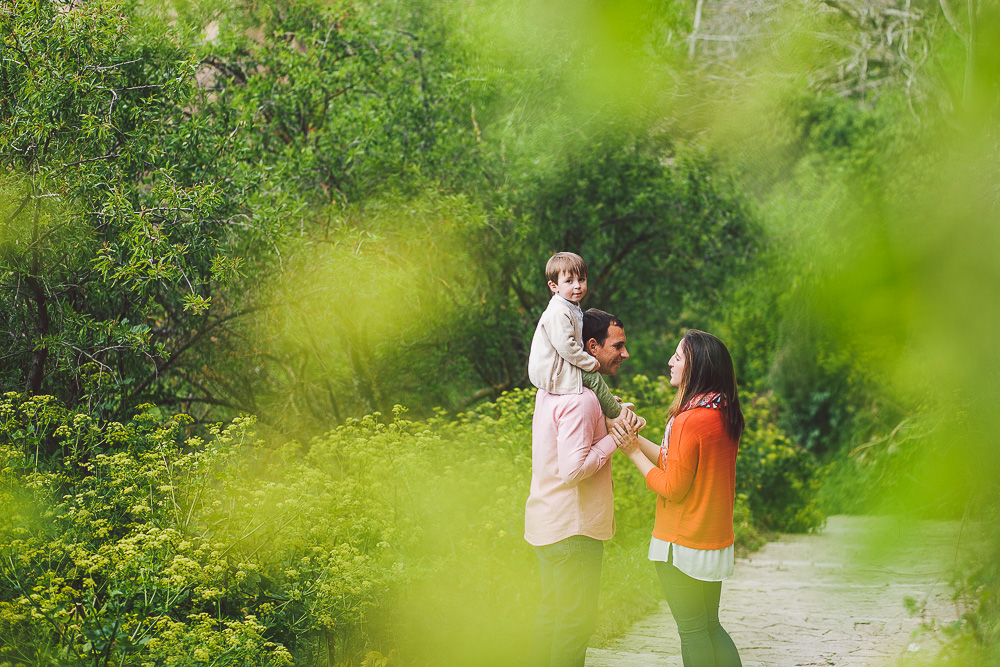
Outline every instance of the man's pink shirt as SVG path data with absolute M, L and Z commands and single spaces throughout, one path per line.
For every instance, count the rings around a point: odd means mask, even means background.
M 608 435 L 602 411 L 596 395 L 585 387 L 582 394 L 555 395 L 538 389 L 532 427 L 532 479 L 525 512 L 525 540 L 535 546 L 545 546 L 575 535 L 582 535 L 601 540 L 611 539 L 615 531 L 613 505 L 612 472 L 610 459 L 616 449 L 613 439 Z

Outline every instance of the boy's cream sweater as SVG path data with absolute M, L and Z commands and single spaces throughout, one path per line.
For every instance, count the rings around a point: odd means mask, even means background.
M 582 392 L 581 369 L 588 371 L 598 371 L 599 365 L 597 359 L 585 352 L 582 345 L 582 311 L 578 305 L 554 294 L 540 318 L 533 337 L 529 354 L 528 369 L 529 379 L 534 386 L 553 394 L 578 394 Z

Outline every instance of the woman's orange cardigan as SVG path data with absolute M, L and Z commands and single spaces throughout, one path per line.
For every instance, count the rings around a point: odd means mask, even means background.
M 733 511 L 735 496 L 735 469 L 738 441 L 731 439 L 725 428 L 723 411 L 709 408 L 694 408 L 681 413 L 673 420 L 665 459 L 662 447 L 657 466 L 646 475 L 646 486 L 658 495 L 653 537 L 695 549 L 719 549 L 734 544 Z

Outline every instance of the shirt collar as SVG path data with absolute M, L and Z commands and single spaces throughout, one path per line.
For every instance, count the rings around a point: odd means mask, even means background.
M 582 307 L 577 303 L 572 302 L 558 294 L 553 294 L 553 299 L 558 299 L 576 309 L 582 311 Z

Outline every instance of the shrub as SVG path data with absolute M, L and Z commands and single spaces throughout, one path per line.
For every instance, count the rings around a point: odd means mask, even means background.
M 79 414 L 51 409 L 48 400 L 7 395 L 0 405 L 9 437 L 0 446 L 3 504 L 11 508 L 0 524 L 3 587 L 0 591 L 0 658 L 18 663 L 71 665 L 84 664 L 147 665 L 169 664 L 290 665 L 293 657 L 281 642 L 293 645 L 296 636 L 338 631 L 356 625 L 398 572 L 386 558 L 392 526 L 377 504 L 363 503 L 350 478 L 292 465 L 270 480 L 255 479 L 251 418 L 211 428 L 207 439 L 183 437 L 184 416 L 160 420 L 143 411 L 126 424 L 112 423 L 99 428 Z M 27 456 L 49 432 L 75 442 L 78 448 L 46 469 Z M 50 429 L 59 414 L 64 422 Z
M 774 422 L 772 400 L 769 396 L 759 396 L 742 402 L 747 426 L 741 439 L 740 451 L 737 461 L 737 493 L 746 497 L 746 502 L 760 526 L 770 530 L 789 532 L 807 532 L 821 527 L 825 521 L 818 503 L 819 480 L 817 463 L 811 454 L 795 444 Z
M 513 391 L 456 418 L 408 422 L 399 406 L 389 419 L 377 413 L 347 423 L 304 444 L 292 442 L 264 447 L 253 435 L 254 419 L 243 417 L 192 436 L 186 416 L 165 417 L 143 405 L 128 422 L 100 424 L 47 398 L 6 394 L 0 401 L 0 502 L 10 510 L 0 517 L 0 663 L 71 665 L 252 665 L 394 663 L 411 665 L 464 663 L 474 654 L 479 665 L 506 665 L 523 661 L 537 603 L 537 572 L 533 551 L 522 538 L 524 505 L 530 479 L 532 391 Z M 770 527 L 811 528 L 817 519 L 809 499 L 808 458 L 768 423 L 764 404 L 754 406 L 741 459 L 748 488 L 737 500 L 736 526 L 740 550 L 758 546 L 757 518 Z M 605 552 L 600 636 L 614 635 L 656 603 L 658 586 L 645 556 L 656 503 L 639 475 L 618 456 L 614 468 L 617 533 Z M 638 385 L 653 434 L 662 428 L 664 380 Z

